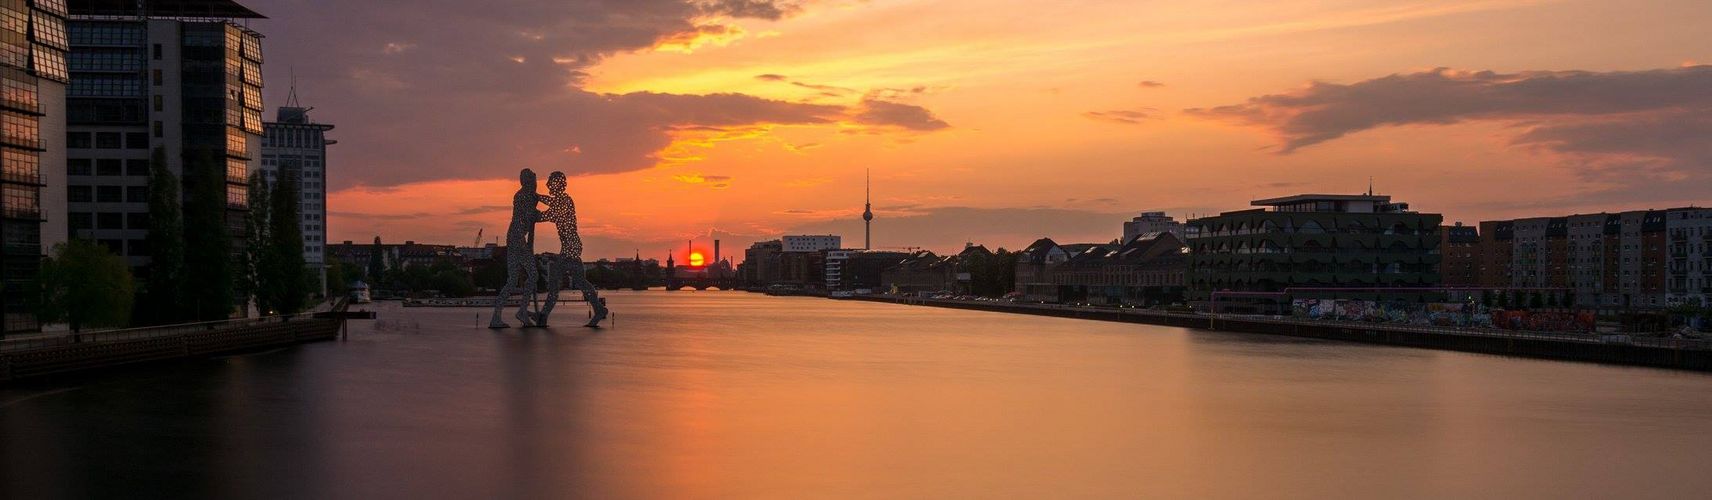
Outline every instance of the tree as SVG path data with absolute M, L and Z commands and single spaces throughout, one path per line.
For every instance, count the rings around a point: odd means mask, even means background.
M 195 320 L 218 320 L 228 318 L 235 301 L 232 290 L 234 281 L 232 270 L 234 258 L 227 226 L 227 205 L 247 202 L 236 197 L 229 199 L 224 164 L 209 149 L 186 154 L 185 170 L 184 237 L 184 277 L 180 300 Z
M 306 307 L 310 284 L 303 252 L 303 241 L 299 211 L 300 204 L 296 172 L 282 168 L 270 194 L 271 206 L 268 211 L 269 223 L 268 233 L 270 257 L 274 282 L 269 285 L 273 288 L 272 298 L 274 309 L 281 314 L 289 314 L 301 311 Z
M 51 257 L 44 262 L 41 274 L 43 304 L 39 310 L 42 321 L 66 321 L 74 332 L 80 332 L 84 326 L 123 326 L 130 319 L 135 290 L 128 264 L 105 247 L 88 240 L 75 239 L 55 246 Z
M 347 294 L 350 279 L 347 276 L 348 270 L 346 265 L 342 261 L 336 260 L 328 260 L 329 263 L 326 270 L 326 282 L 329 297 L 341 297 Z
M 245 244 L 244 258 L 240 259 L 236 291 L 241 299 L 247 303 L 253 299 L 258 313 L 264 315 L 271 309 L 272 304 L 264 291 L 269 287 L 269 272 L 271 263 L 268 256 L 269 228 L 269 217 L 268 188 L 261 171 L 251 173 L 249 188 L 251 207 L 245 219 Z
M 367 269 L 367 277 L 372 286 L 380 283 L 385 271 L 384 259 L 382 253 L 382 246 L 381 239 L 377 234 L 371 247 Z
M 148 195 L 148 232 L 146 243 L 151 255 L 145 286 L 139 302 L 142 306 L 140 321 L 151 324 L 164 324 L 184 321 L 190 317 L 181 300 L 183 294 L 185 245 L 179 193 L 180 180 L 169 170 L 163 148 L 155 148 L 151 162 Z
M 469 274 L 461 270 L 455 269 L 442 269 L 434 272 L 432 279 L 433 288 L 439 290 L 444 296 L 453 297 L 467 297 L 475 294 L 475 287 Z

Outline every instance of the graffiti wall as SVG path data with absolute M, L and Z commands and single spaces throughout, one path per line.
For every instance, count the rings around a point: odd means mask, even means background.
M 1449 303 L 1380 303 L 1372 301 L 1339 299 L 1297 299 L 1292 302 L 1292 316 L 1320 320 L 1360 321 L 1430 326 L 1479 327 L 1534 331 L 1555 331 L 1588 332 L 1594 329 L 1594 315 L 1590 312 L 1541 312 L 1490 310 L 1477 304 Z

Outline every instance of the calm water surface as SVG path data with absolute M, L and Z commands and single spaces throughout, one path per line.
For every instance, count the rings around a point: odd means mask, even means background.
M 600 331 L 575 327 L 586 308 L 570 303 L 553 329 L 489 331 L 475 309 L 407 309 L 380 304 L 381 322 L 353 322 L 350 339 L 259 353 L 133 369 L 0 390 L 0 498 L 105 496 L 363 498 L 1107 498 L 1169 497 L 1706 498 L 1712 482 L 1712 375 L 969 311 L 722 292 L 612 293 L 617 325 Z

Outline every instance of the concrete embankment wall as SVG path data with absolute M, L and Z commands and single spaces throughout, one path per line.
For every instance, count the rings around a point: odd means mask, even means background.
M 1481 353 L 1706 371 L 1712 371 L 1712 350 L 1689 349 L 1551 339 L 1399 330 L 1337 323 L 1311 324 L 1255 318 L 1233 318 L 1182 314 L 1164 315 L 1114 309 L 1071 308 L 997 302 L 948 301 L 879 297 L 851 297 L 856 300 L 1084 319 L 1138 323 L 1208 330 L 1266 334 Z
M 0 382 L 52 374 L 104 368 L 136 363 L 200 357 L 259 349 L 311 341 L 336 339 L 342 319 L 299 318 L 290 321 L 250 324 L 137 339 L 78 343 L 0 353 Z

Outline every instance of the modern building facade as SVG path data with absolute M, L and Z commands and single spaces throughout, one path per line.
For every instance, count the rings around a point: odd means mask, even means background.
M 1126 243 L 1144 234 L 1157 233 L 1169 233 L 1180 239 L 1184 236 L 1182 223 L 1160 211 L 1144 212 L 1128 221 L 1123 223 L 1123 237 L 1121 241 Z
M 891 251 L 854 250 L 830 250 L 825 253 L 823 266 L 826 290 L 834 291 L 876 290 L 880 288 L 882 271 L 887 268 L 893 266 L 909 257 L 910 253 Z
M 215 184 L 224 186 L 227 209 L 225 220 L 236 250 L 243 248 L 244 218 L 249 203 L 248 176 L 259 164 L 262 132 L 262 35 L 238 23 L 262 16 L 230 0 L 187 0 L 172 2 L 139 2 L 108 0 L 73 0 L 69 23 L 71 84 L 67 97 L 67 224 L 71 237 L 91 239 L 104 244 L 134 266 L 147 266 L 148 178 L 154 149 L 160 149 L 167 167 L 185 186 Z M 186 169 L 187 158 L 214 163 L 209 169 Z
M 303 255 L 306 266 L 319 277 L 325 293 L 326 197 L 327 146 L 337 142 L 326 138 L 326 132 L 333 129 L 333 125 L 312 122 L 308 115 L 309 108 L 298 106 L 293 95 L 286 106 L 278 109 L 276 121 L 264 123 L 260 167 L 269 186 L 282 181 L 295 183 L 298 191 L 300 228 L 303 236 Z
M 64 165 L 65 86 L 67 82 L 65 18 L 68 14 L 64 0 L 6 0 L 0 4 L 0 72 L 0 188 L 0 335 L 41 329 L 33 308 L 42 258 L 52 246 L 66 240 L 66 214 Z
M 1236 211 L 1189 221 L 1190 268 L 1188 276 L 1189 300 L 1197 306 L 1225 311 L 1262 312 L 1287 312 L 1290 301 L 1299 298 L 1339 298 L 1381 301 L 1420 302 L 1439 299 L 1435 293 L 1420 289 L 1440 286 L 1440 215 L 1411 211 L 1406 203 L 1392 203 L 1389 196 L 1307 194 L 1252 201 L 1253 205 L 1265 208 Z

